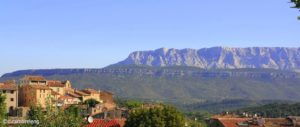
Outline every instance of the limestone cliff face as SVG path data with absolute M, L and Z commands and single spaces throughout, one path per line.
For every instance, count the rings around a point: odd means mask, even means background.
M 114 65 L 143 65 L 160 67 L 171 66 L 187 66 L 203 68 L 208 69 L 227 69 L 250 68 L 267 68 L 274 69 L 291 70 L 295 70 L 300 69 L 300 48 L 293 48 L 271 47 L 259 47 L 239 48 L 217 47 L 212 48 L 194 49 L 174 49 L 162 48 L 152 51 L 139 51 L 131 53 L 128 58 Z

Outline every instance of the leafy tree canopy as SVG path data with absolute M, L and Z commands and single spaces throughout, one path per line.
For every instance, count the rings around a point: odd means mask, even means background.
M 300 8 L 300 0 L 292 0 L 290 1 L 294 3 L 296 8 Z
M 71 106 L 68 108 L 64 110 L 60 108 L 56 107 L 52 107 L 44 109 L 38 106 L 33 106 L 32 108 L 31 106 L 28 115 L 28 119 L 31 120 L 38 120 L 38 124 L 21 124 L 20 127 L 33 127 L 31 126 L 40 127 L 80 127 L 84 125 L 84 119 L 83 115 L 79 114 L 81 113 L 81 109 L 80 108 L 75 106 Z
M 291 2 L 295 4 L 294 8 L 300 9 L 300 0 L 291 0 Z M 300 21 L 300 16 L 298 18 Z
M 182 113 L 178 111 L 175 107 L 163 105 L 162 106 L 158 106 L 149 108 L 139 108 L 132 110 L 129 114 L 129 116 L 125 124 L 125 127 L 181 127 L 185 126 L 185 119 Z
M 125 107 L 129 109 L 132 109 L 141 107 L 143 104 L 143 102 L 132 100 L 127 100 L 117 99 L 116 101 L 119 107 Z

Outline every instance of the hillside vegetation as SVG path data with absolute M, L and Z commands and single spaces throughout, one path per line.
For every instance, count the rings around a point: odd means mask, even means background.
M 300 103 L 274 103 L 270 104 L 267 104 L 267 105 L 251 107 L 247 108 L 243 108 L 235 111 L 235 112 L 240 114 L 244 112 L 251 114 L 256 114 L 260 116 L 274 118 L 279 117 L 296 116 L 300 116 Z
M 244 100 L 300 100 L 300 81 L 299 74 L 295 72 L 271 70 L 269 69 L 258 69 L 208 70 L 190 67 L 153 67 L 131 66 L 123 66 L 121 67 L 111 67 L 100 69 L 67 69 L 45 70 L 32 70 L 18 71 L 13 73 L 5 74 L 0 80 L 15 79 L 19 79 L 25 75 L 42 75 L 49 79 L 67 80 L 71 80 L 74 88 L 92 88 L 112 91 L 117 97 L 154 101 L 173 102 L 171 103 L 187 104 L 200 103 L 210 101 L 233 100 L 243 99 Z

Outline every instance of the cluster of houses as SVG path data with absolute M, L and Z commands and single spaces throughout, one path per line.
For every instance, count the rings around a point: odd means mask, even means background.
M 233 115 L 218 115 L 211 118 L 207 121 L 208 127 L 300 127 L 300 117 L 295 116 L 291 116 L 284 118 L 266 118 L 253 116 L 251 117 L 240 117 Z
M 98 115 L 102 113 L 112 112 L 112 114 L 117 114 L 116 105 L 113 99 L 113 95 L 111 92 L 92 89 L 89 88 L 80 90 L 73 88 L 71 82 L 69 81 L 48 80 L 41 76 L 25 76 L 18 81 L 18 82 L 14 80 L 10 80 L 2 83 L 0 83 L 0 92 L 6 96 L 5 104 L 6 102 L 7 112 L 9 116 L 26 117 L 28 111 L 30 106 L 36 106 L 38 105 L 44 108 L 49 104 L 55 106 L 60 106 L 65 108 L 71 105 L 78 105 L 83 104 L 86 100 L 93 99 L 99 102 L 95 107 L 87 107 L 87 113 L 94 116 Z M 121 117 L 120 115 L 117 117 Z

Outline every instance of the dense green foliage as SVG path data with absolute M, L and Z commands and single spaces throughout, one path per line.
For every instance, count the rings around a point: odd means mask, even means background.
M 298 9 L 300 9 L 300 0 L 292 0 L 290 1 L 296 5 L 294 7 Z M 300 21 L 300 16 L 298 18 Z
M 142 108 L 134 109 L 134 110 L 130 112 L 129 117 L 126 122 L 125 125 L 125 127 L 183 127 L 185 124 L 185 119 L 182 113 L 179 112 L 176 108 L 169 106 L 162 105 L 162 106 L 155 107 L 149 108 Z
M 211 117 L 212 114 L 211 114 L 207 112 L 203 112 L 195 111 L 196 112 L 191 112 L 185 113 L 186 118 L 187 116 L 188 122 L 190 124 L 187 124 L 191 127 L 205 127 L 206 125 L 206 124 L 205 120 Z
M 5 95 L 4 95 L 0 93 L 0 127 L 4 126 L 3 123 L 4 118 L 5 119 L 6 114 L 6 110 L 5 97 L 6 99 Z
M 272 104 L 268 104 L 266 105 L 253 107 L 240 109 L 235 111 L 237 114 L 241 114 L 244 112 L 251 114 L 256 114 L 260 116 L 267 117 L 275 118 L 278 117 L 295 116 L 300 116 L 300 103 L 291 103 L 293 104 L 285 103 L 274 103 Z
M 291 103 L 291 101 L 275 100 L 252 100 L 240 99 L 236 99 L 234 100 L 230 100 L 214 101 L 210 101 L 199 103 L 189 104 L 183 105 L 185 104 L 177 105 L 177 106 L 185 111 L 191 112 L 200 111 L 208 111 L 211 113 L 221 113 L 225 111 L 231 111 L 247 107 L 253 107 L 267 104 L 276 103 Z
M 26 127 L 32 126 L 41 127 L 81 127 L 83 124 L 84 123 L 83 118 L 81 114 L 81 110 L 77 107 L 75 106 L 71 106 L 69 107 L 65 110 L 59 108 L 49 107 L 45 109 L 41 109 L 43 108 L 36 106 L 38 107 L 30 107 L 30 109 L 28 115 L 28 119 L 31 120 L 38 120 L 38 124 L 33 124 L 35 125 L 29 124 L 27 125 L 25 124 L 20 125 Z
M 141 107 L 143 104 L 141 101 L 132 100 L 122 99 L 115 99 L 116 102 L 119 107 L 124 107 L 128 109 L 132 109 Z
M 84 103 L 85 104 L 89 107 L 94 107 L 98 104 L 100 103 L 100 102 L 94 99 L 87 99 L 89 100 L 85 100 Z
M 290 1 L 294 3 L 296 8 L 300 8 L 300 0 L 292 0 Z

